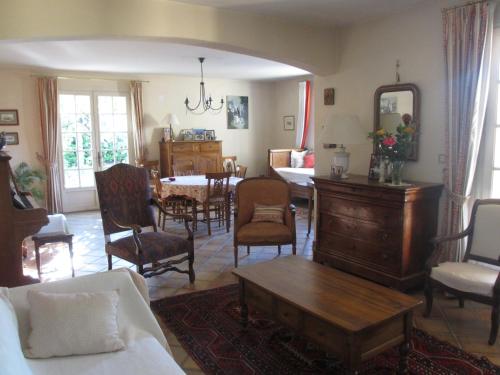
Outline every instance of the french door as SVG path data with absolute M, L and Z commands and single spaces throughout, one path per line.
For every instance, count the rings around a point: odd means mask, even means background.
M 94 172 L 108 168 L 118 163 L 130 163 L 130 147 L 131 143 L 128 98 L 126 94 L 72 93 L 60 93 L 59 98 L 59 121 L 61 133 L 61 153 L 60 164 L 62 172 L 63 200 L 63 208 L 65 212 L 89 210 L 98 208 L 95 184 Z

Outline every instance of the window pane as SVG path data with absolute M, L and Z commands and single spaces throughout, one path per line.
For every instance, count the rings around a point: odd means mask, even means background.
M 99 118 L 100 131 L 103 132 L 108 132 L 113 131 L 113 115 L 100 115 Z
M 91 133 L 78 133 L 78 148 L 81 150 L 89 150 L 92 148 L 91 137 Z
M 64 184 L 66 188 L 75 188 L 79 187 L 79 174 L 77 170 L 65 170 L 64 173 Z
M 500 198 L 500 171 L 498 170 L 493 171 L 492 187 L 491 198 Z
M 94 171 L 91 169 L 87 170 L 81 170 L 80 173 L 80 186 L 83 187 L 93 187 L 94 185 Z
M 117 150 L 115 154 L 116 154 L 116 163 L 128 163 L 128 150 Z
M 106 113 L 111 115 L 112 111 L 112 97 L 108 96 L 99 96 L 98 99 L 98 110 L 100 114 Z
M 77 95 L 75 98 L 76 109 L 76 113 L 90 113 L 90 97 L 86 95 Z
M 75 100 L 73 95 L 61 95 L 59 96 L 60 100 L 60 109 L 61 113 L 75 113 Z
M 79 168 L 81 169 L 85 169 L 92 168 L 93 164 L 92 157 L 92 155 L 90 151 L 81 151 L 78 153 L 79 161 Z
M 127 112 L 126 109 L 126 98 L 124 97 L 113 97 L 113 112 L 116 113 L 124 114 Z
M 500 125 L 500 83 L 498 84 L 497 85 L 497 105 L 496 109 L 497 113 L 497 119 L 496 124 L 499 125 Z
M 125 115 L 115 115 L 114 118 L 114 129 L 115 131 L 126 132 L 127 130 L 127 116 Z
M 113 133 L 101 133 L 101 142 L 100 148 L 103 150 L 113 149 Z
M 82 132 L 87 132 L 91 131 L 91 127 L 90 116 L 87 112 L 86 114 L 79 114 L 76 116 L 77 126 L 77 131 Z
M 75 152 L 63 152 L 64 165 L 64 169 L 72 169 L 77 168 L 77 153 Z
M 115 133 L 115 148 L 118 149 L 127 149 L 128 147 L 127 141 L 128 143 L 127 133 Z
M 63 151 L 72 151 L 76 150 L 76 134 L 74 133 L 67 133 L 62 135 L 62 147 Z
M 111 150 L 105 150 L 107 151 L 102 151 L 102 164 L 104 169 L 109 167 L 113 165 L 115 163 L 114 156 L 114 152 Z
M 65 114 L 61 115 L 61 126 L 62 132 L 72 132 L 76 131 L 75 115 L 73 114 Z

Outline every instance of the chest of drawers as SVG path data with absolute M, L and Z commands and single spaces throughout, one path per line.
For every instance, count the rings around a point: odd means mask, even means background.
M 313 256 L 314 260 L 380 283 L 403 290 L 421 283 L 424 277 L 423 269 L 426 257 L 431 249 L 429 241 L 436 234 L 439 199 L 442 189 L 442 184 L 420 183 L 416 182 L 403 186 L 391 186 L 368 180 L 366 176 L 357 176 L 351 175 L 348 179 L 338 180 L 327 177 L 313 177 L 317 191 L 317 207 L 316 236 Z

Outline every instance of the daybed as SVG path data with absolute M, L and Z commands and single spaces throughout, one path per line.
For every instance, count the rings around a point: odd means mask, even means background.
M 8 289 L 8 298 L 13 306 L 17 317 L 19 336 L 21 345 L 25 350 L 30 329 L 29 306 L 27 295 L 28 290 L 56 293 L 99 292 L 118 290 L 119 300 L 117 313 L 120 338 L 125 342 L 125 349 L 108 353 L 49 358 L 45 359 L 25 359 L 21 354 L 16 357 L 18 362 L 26 361 L 28 369 L 21 363 L 9 363 L 13 356 L 6 352 L 15 342 L 19 345 L 18 337 L 0 339 L 0 374 L 17 375 L 31 374 L 27 371 L 19 372 L 22 367 L 33 374 L 62 375 L 77 375 L 110 374 L 129 375 L 185 374 L 172 357 L 167 341 L 150 309 L 146 283 L 142 277 L 128 270 L 124 269 L 100 273 L 54 282 L 29 285 Z M 0 327 L 7 319 L 8 311 L 0 309 Z

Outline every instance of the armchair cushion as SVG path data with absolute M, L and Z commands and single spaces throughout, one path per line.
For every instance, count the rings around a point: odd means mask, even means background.
M 270 222 L 279 224 L 283 224 L 284 210 L 284 206 L 278 205 L 267 205 L 255 204 L 254 212 L 253 213 L 252 222 Z
M 488 296 L 493 296 L 493 287 L 498 276 L 499 270 L 492 269 L 490 265 L 482 265 L 477 263 L 463 262 L 445 262 L 436 267 L 432 268 L 431 274 L 431 278 L 447 286 L 460 291 Z
M 281 224 L 269 222 L 251 222 L 240 227 L 237 233 L 237 237 L 238 243 L 245 244 L 254 244 L 254 245 L 270 243 L 292 243 L 292 232 L 288 226 Z
M 166 259 L 177 255 L 184 254 L 191 245 L 190 241 L 179 236 L 172 235 L 162 232 L 147 232 L 137 234 L 144 250 L 142 261 L 138 256 L 134 240 L 132 236 L 125 237 L 106 244 L 106 253 L 117 256 L 132 263 L 141 265 Z

